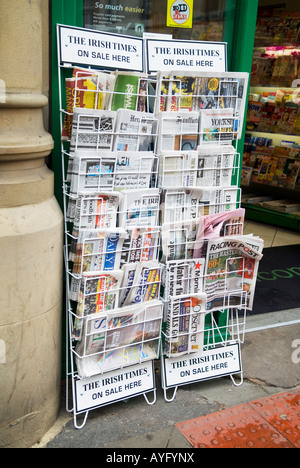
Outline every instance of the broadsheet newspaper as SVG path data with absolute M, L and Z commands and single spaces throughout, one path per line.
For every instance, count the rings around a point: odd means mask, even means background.
M 158 117 L 158 135 L 157 150 L 158 152 L 163 151 L 192 151 L 197 150 L 199 135 L 199 112 L 191 112 L 187 113 L 183 112 L 179 113 L 169 112 L 164 113 L 160 113 Z
M 163 189 L 177 187 L 196 187 L 198 160 L 198 151 L 165 151 L 160 153 L 159 158 L 159 178 L 158 183 L 159 187 Z
M 157 120 L 154 114 L 128 110 L 124 109 L 119 109 L 117 112 L 117 119 L 116 123 L 114 143 L 113 147 L 114 151 L 155 151 L 155 146 L 157 127 Z
M 177 357 L 189 353 L 198 352 L 203 349 L 204 337 L 204 330 L 206 306 L 206 293 L 182 295 L 170 298 L 170 311 L 167 318 L 166 337 L 164 349 L 165 354 L 169 357 Z
M 154 300 L 149 303 L 137 304 L 88 317 L 84 319 L 83 330 L 83 338 L 76 348 L 76 362 L 79 376 L 83 378 L 87 377 L 137 363 L 158 358 L 161 329 L 163 305 L 161 301 Z
M 120 205 L 120 210 L 119 221 L 120 225 L 125 227 L 130 226 L 158 226 L 159 220 L 160 194 L 158 188 L 151 188 L 140 191 L 139 189 L 125 190 L 121 192 L 122 198 Z
M 263 240 L 256 236 L 248 235 L 250 236 L 226 237 L 213 239 L 208 241 L 204 288 L 207 295 L 207 310 L 218 310 L 222 308 L 238 306 L 243 306 L 251 310 L 253 305 L 253 301 L 259 262 L 262 257 Z

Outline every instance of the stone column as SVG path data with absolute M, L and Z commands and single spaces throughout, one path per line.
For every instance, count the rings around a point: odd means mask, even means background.
M 54 196 L 54 175 L 45 164 L 45 159 L 51 152 L 54 143 L 51 135 L 45 131 L 43 121 L 43 108 L 49 103 L 43 92 L 43 51 L 49 52 L 43 43 L 42 19 L 49 14 L 48 0 L 0 0 L 0 286 L 0 447 L 27 448 L 39 441 L 56 421 L 60 405 L 62 293 L 63 215 Z

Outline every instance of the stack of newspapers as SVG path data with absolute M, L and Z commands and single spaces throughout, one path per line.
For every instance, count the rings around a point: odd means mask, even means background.
M 157 149 L 159 161 L 159 186 L 162 191 L 160 211 L 162 261 L 166 267 L 163 283 L 164 317 L 166 324 L 164 354 L 168 357 L 175 357 L 204 350 L 212 321 L 208 316 L 215 312 L 233 308 L 252 309 L 259 261 L 262 257 L 263 241 L 258 237 L 243 234 L 245 212 L 240 207 L 241 195 L 239 185 L 241 160 L 235 149 L 234 142 L 240 138 L 242 129 L 248 80 L 247 74 L 241 73 L 188 73 L 171 71 L 167 77 L 165 73 L 158 73 L 156 112 L 158 120 L 158 134 Z M 226 329 L 224 337 L 230 336 Z
M 166 322 L 163 353 L 169 357 L 203 351 L 205 344 L 205 331 L 208 314 L 232 307 L 252 309 L 258 265 L 262 256 L 263 242 L 259 237 L 243 234 L 244 210 L 240 208 L 241 195 L 239 185 L 241 162 L 234 143 L 241 135 L 249 75 L 242 73 L 186 73 L 180 72 L 160 73 L 155 77 L 143 74 L 123 72 L 105 72 L 75 68 L 72 78 L 66 80 L 67 102 L 62 128 L 64 171 L 65 216 L 67 225 L 68 292 L 71 305 L 72 327 L 71 332 L 79 377 L 85 377 L 157 358 L 160 351 L 162 321 Z
M 71 333 L 78 374 L 83 378 L 157 358 L 159 354 L 163 313 L 163 304 L 159 297 L 163 266 L 158 260 L 159 256 L 161 236 L 159 224 L 160 194 L 158 187 L 158 166 L 156 153 L 157 121 L 153 112 L 147 112 L 150 101 L 147 90 L 150 85 L 146 77 L 128 73 L 107 73 L 76 68 L 71 79 L 66 80 L 67 108 L 62 131 L 65 151 L 64 182 L 64 191 L 66 202 L 68 282 L 68 293 L 71 311 Z M 73 91 L 69 90 L 68 86 L 73 86 Z

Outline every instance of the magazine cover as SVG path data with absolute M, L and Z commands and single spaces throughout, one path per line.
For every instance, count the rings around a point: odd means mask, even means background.
M 207 310 L 211 311 L 229 307 L 236 307 L 240 306 L 250 310 L 252 309 L 255 288 L 259 263 L 262 257 L 263 244 L 263 240 L 257 237 L 251 236 L 229 237 L 217 238 L 208 241 L 207 251 L 205 281 L 204 289 L 207 294 Z
M 195 294 L 183 295 L 176 297 L 172 297 L 170 300 L 170 313 L 168 314 L 166 332 L 166 338 L 164 348 L 164 353 L 169 357 L 177 357 L 182 355 L 201 351 L 203 349 L 204 339 L 204 333 L 206 306 L 206 294 L 202 293 L 203 294 Z
M 163 112 L 158 115 L 158 136 L 157 151 L 193 151 L 197 150 L 199 135 L 199 112 L 180 113 L 168 112 Z

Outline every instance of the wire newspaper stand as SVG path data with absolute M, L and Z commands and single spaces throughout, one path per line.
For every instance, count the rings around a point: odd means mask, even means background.
M 242 376 L 240 345 L 243 341 L 247 308 L 251 308 L 257 264 L 250 255 L 260 255 L 262 247 L 258 241 L 243 235 L 244 211 L 240 208 L 241 192 L 239 186 L 241 160 L 234 143 L 241 133 L 248 79 L 247 74 L 231 73 L 176 73 L 149 75 L 138 72 L 98 70 L 59 60 L 60 117 L 65 229 L 65 248 L 67 335 L 67 410 L 74 413 L 74 426 L 79 429 L 85 425 L 90 410 L 140 395 L 151 405 L 156 401 L 154 361 L 161 358 L 161 381 L 166 401 L 173 401 L 179 385 L 229 374 L 236 385 L 235 374 Z M 216 361 L 216 370 L 208 374 L 199 364 Z M 69 408 L 68 379 L 72 382 L 72 408 Z M 174 390 L 171 400 L 166 396 L 169 388 Z M 79 424 L 76 417 L 83 415 L 83 422 Z M 152 402 L 148 397 L 150 391 L 153 395 Z

